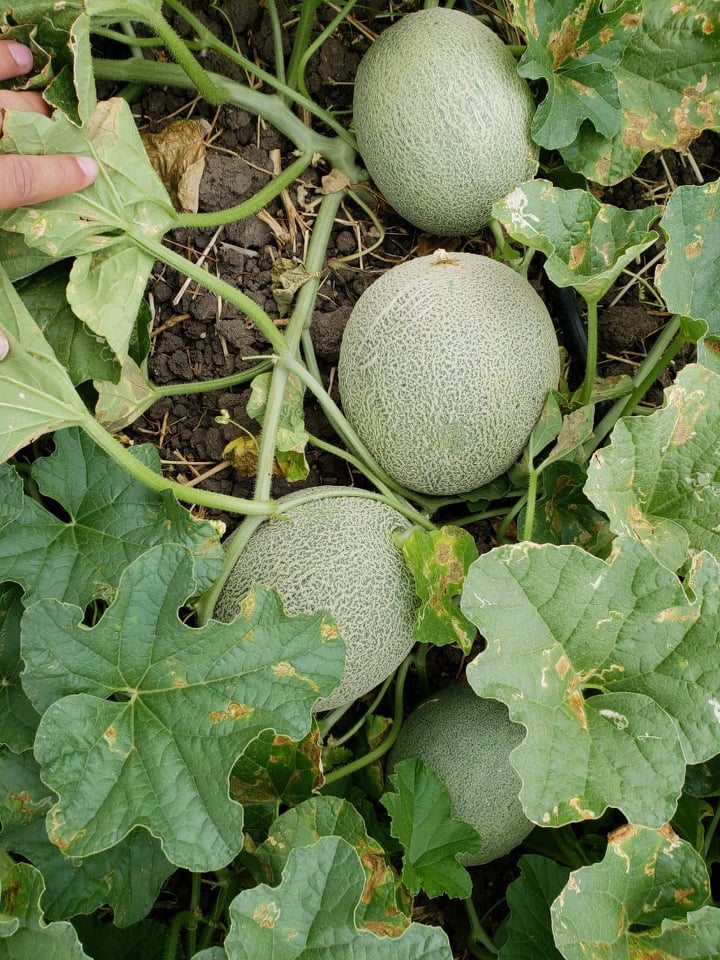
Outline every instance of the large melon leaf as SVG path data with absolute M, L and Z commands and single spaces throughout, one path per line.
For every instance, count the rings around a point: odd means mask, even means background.
M 720 752 L 720 650 L 716 641 L 720 620 L 720 567 L 712 554 L 697 554 L 685 586 L 693 598 L 690 602 L 679 580 L 634 539 L 618 537 L 610 564 L 576 547 L 523 543 L 493 550 L 477 559 L 467 575 L 462 607 L 487 639 L 487 647 L 467 668 L 468 679 L 478 695 L 505 701 L 512 719 L 526 726 L 527 736 L 510 757 L 523 782 L 520 798 L 528 817 L 538 824 L 552 826 L 600 816 L 607 807 L 618 807 L 631 822 L 658 828 L 673 816 L 688 763 L 698 763 Z
M 561 955 L 555 946 L 551 926 L 550 906 L 567 882 L 569 869 L 547 858 L 536 855 L 523 855 L 518 862 L 520 876 L 507 887 L 507 902 L 510 912 L 505 928 L 507 937 L 500 950 L 500 960 L 560 960 Z
M 297 740 L 308 734 L 314 701 L 336 688 L 342 675 L 343 655 L 336 629 L 321 612 L 286 619 L 277 594 L 263 590 L 250 593 L 233 624 L 210 623 L 195 630 L 180 621 L 178 610 L 195 588 L 189 551 L 176 545 L 161 545 L 143 554 L 123 572 L 115 599 L 95 627 L 84 627 L 82 609 L 53 600 L 40 601 L 27 609 L 22 623 L 22 654 L 27 666 L 22 680 L 29 697 L 43 716 L 35 739 L 35 754 L 42 767 L 42 779 L 60 798 L 48 814 L 48 833 L 67 855 L 84 856 L 110 848 L 140 824 L 160 839 L 168 860 L 199 872 L 225 867 L 242 846 L 242 807 L 228 797 L 228 777 L 235 761 L 256 735 L 269 728 Z

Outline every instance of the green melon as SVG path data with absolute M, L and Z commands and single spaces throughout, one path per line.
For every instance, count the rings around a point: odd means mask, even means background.
M 498 477 L 513 464 L 525 446 L 550 390 L 557 386 L 560 371 L 558 343 L 548 311 L 533 287 L 511 268 L 480 255 L 439 251 L 434 255 L 410 260 L 386 272 L 363 293 L 354 307 L 343 334 L 338 369 L 338 382 L 344 413 L 372 454 L 391 477 L 411 490 L 436 495 L 465 493 Z
M 391 537 L 395 531 L 409 530 L 411 525 L 399 512 L 380 502 L 362 497 L 334 496 L 294 505 L 295 494 L 280 500 L 283 516 L 266 521 L 253 533 L 216 602 L 213 618 L 227 623 L 239 613 L 239 604 L 253 585 L 259 584 L 278 591 L 288 616 L 323 608 L 332 613 L 347 650 L 343 681 L 330 696 L 315 703 L 316 712 L 350 703 L 386 679 L 408 654 L 414 643 L 413 630 L 417 601 L 412 574 L 406 566 L 402 552 Z
M 388 774 L 403 759 L 418 758 L 434 771 L 449 791 L 453 817 L 467 822 L 479 832 L 483 843 L 480 853 L 458 857 L 464 865 L 475 865 L 489 862 L 510 852 L 529 834 L 534 825 L 526 817 L 518 796 L 522 782 L 508 759 L 511 752 L 524 738 L 524 727 L 511 721 L 506 706 L 495 700 L 479 698 L 468 685 L 462 684 L 443 689 L 426 700 L 407 717 L 388 758 Z
M 404 218 L 419 228 L 443 236 L 467 235 L 479 231 L 490 218 L 492 205 L 511 189 L 536 175 L 538 151 L 529 134 L 534 105 L 527 85 L 517 72 L 514 57 L 498 36 L 477 19 L 454 9 L 438 7 L 410 13 L 382 33 L 362 59 L 356 75 L 353 105 L 354 125 L 359 151 L 373 180 L 389 202 Z

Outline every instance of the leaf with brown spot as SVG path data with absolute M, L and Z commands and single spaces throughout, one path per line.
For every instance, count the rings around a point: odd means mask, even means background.
M 467 575 L 461 608 L 479 628 L 488 645 L 466 668 L 467 680 L 479 696 L 497 698 L 507 705 L 511 719 L 526 727 L 525 738 L 510 757 L 523 783 L 520 798 L 528 818 L 547 827 L 601 816 L 608 807 L 618 808 L 630 822 L 658 828 L 674 815 L 688 764 L 700 763 L 720 752 L 720 648 L 716 642 L 720 624 L 720 565 L 709 553 L 700 553 L 683 584 L 632 537 L 617 537 L 608 563 L 575 546 L 525 543 L 495 549 L 477 558 Z
M 257 587 L 241 616 L 231 623 L 208 622 L 203 628 L 189 628 L 177 615 L 195 589 L 190 552 L 174 544 L 151 549 L 125 568 L 114 600 L 94 627 L 84 627 L 82 608 L 45 599 L 26 609 L 22 649 L 26 693 L 43 716 L 35 740 L 35 755 L 43 767 L 43 779 L 59 797 L 50 813 L 51 837 L 67 854 L 82 857 L 110 848 L 138 825 L 160 838 L 171 862 L 200 871 L 220 869 L 238 853 L 242 845 L 243 808 L 228 797 L 227 782 L 235 762 L 262 731 L 272 730 L 298 742 L 309 733 L 314 700 L 330 693 L 342 679 L 343 643 L 322 636 L 323 613 L 286 617 L 277 594 Z M 111 750 L 102 733 L 113 730 Z
M 543 79 L 547 85 L 547 94 L 538 107 L 532 123 L 532 136 L 537 143 L 549 149 L 561 148 L 575 141 L 582 124 L 586 123 L 605 137 L 612 137 L 620 127 L 620 101 L 614 71 L 638 25 L 641 5 L 639 0 L 622 0 L 612 9 L 597 0 L 514 0 L 514 23 L 526 33 L 528 43 L 518 68 L 520 75 L 532 80 Z
M 550 908 L 553 937 L 565 960 L 585 960 L 589 957 L 601 957 L 605 960 L 626 960 L 630 957 L 640 960 L 684 960 L 711 960 L 720 941 L 720 908 L 706 906 L 710 897 L 710 883 L 706 865 L 691 844 L 678 838 L 668 826 L 655 830 L 629 825 L 610 835 L 605 855 L 601 861 L 573 872 Z
M 457 604 L 468 567 L 478 554 L 473 538 L 459 527 L 445 526 L 439 530 L 427 531 L 417 527 L 400 544 L 406 561 L 414 577 L 416 592 L 420 601 L 413 632 L 416 641 L 441 645 L 457 643 L 464 653 L 469 653 L 476 634 L 474 627 L 462 614 Z

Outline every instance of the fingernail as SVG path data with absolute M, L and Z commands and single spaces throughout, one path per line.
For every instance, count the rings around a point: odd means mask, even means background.
M 6 47 L 12 58 L 18 66 L 24 72 L 29 71 L 33 66 L 34 62 L 32 53 L 29 48 L 15 41 L 8 41 Z
M 92 180 L 96 179 L 98 172 L 98 166 L 95 160 L 89 157 L 81 156 L 76 156 L 75 159 L 77 164 L 80 168 L 84 176 Z

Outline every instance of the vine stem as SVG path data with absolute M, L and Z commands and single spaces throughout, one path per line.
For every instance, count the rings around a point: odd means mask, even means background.
M 467 915 L 470 927 L 470 933 L 468 945 L 474 955 L 482 960 L 495 959 L 498 955 L 498 950 L 483 928 L 481 921 L 477 913 L 471 896 L 463 900 Z M 479 949 L 477 944 L 481 944 L 484 949 Z
M 275 501 L 248 500 L 184 485 L 170 480 L 143 464 L 89 414 L 79 421 L 79 425 L 95 442 L 104 451 L 128 473 L 140 482 L 158 492 L 169 492 L 178 500 L 183 502 L 229 512 L 253 515 L 262 519 L 277 513 L 278 509 Z
M 399 734 L 402 723 L 404 708 L 403 694 L 406 677 L 414 658 L 414 654 L 409 654 L 405 659 L 396 672 L 396 683 L 394 701 L 394 712 L 392 726 L 388 735 L 378 746 L 363 756 L 355 759 L 348 764 L 330 771 L 325 778 L 325 784 L 337 781 L 369 765 L 382 757 L 391 749 Z
M 353 145 L 339 135 L 331 137 L 317 133 L 303 123 L 282 100 L 279 95 L 264 93 L 210 71 L 206 71 L 213 83 L 223 94 L 223 103 L 230 103 L 258 116 L 262 116 L 280 132 L 289 138 L 301 152 L 320 153 L 333 166 L 343 171 L 354 183 L 368 179 L 365 171 L 357 165 L 356 152 Z M 92 67 L 96 78 L 122 82 L 136 82 L 157 86 L 171 86 L 183 89 L 196 90 L 195 84 L 178 64 L 156 62 L 131 58 L 123 60 L 92 59 Z M 301 98 L 303 106 L 311 107 L 312 101 L 306 103 L 305 98 Z

